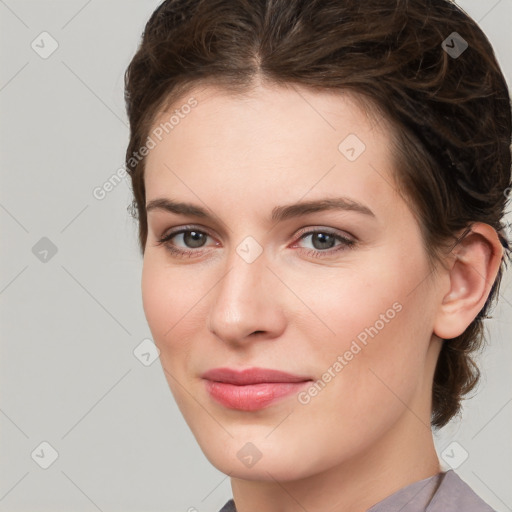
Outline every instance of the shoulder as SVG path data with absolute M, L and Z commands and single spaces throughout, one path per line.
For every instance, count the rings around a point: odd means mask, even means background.
M 443 476 L 438 488 L 426 509 L 425 512 L 442 512 L 462 510 L 466 512 L 497 512 L 491 507 L 474 492 L 469 485 L 464 482 L 453 470 L 448 470 Z M 219 512 L 237 512 L 235 507 L 234 500 L 230 499 L 222 508 Z
M 445 473 L 437 491 L 433 497 L 427 509 L 428 512 L 444 512 L 448 510 L 464 510 L 467 512 L 496 512 L 492 508 L 475 493 L 452 469 Z
M 219 512 L 236 512 L 236 510 L 233 499 L 230 499 L 222 508 Z

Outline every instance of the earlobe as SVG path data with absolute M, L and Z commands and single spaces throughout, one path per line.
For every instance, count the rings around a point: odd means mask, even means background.
M 451 254 L 453 259 L 449 270 L 449 290 L 443 290 L 434 327 L 434 334 L 444 339 L 454 338 L 462 334 L 478 314 L 484 306 L 497 275 L 502 259 L 503 249 L 496 232 L 491 226 L 483 223 L 474 223 L 470 231 L 453 250 Z

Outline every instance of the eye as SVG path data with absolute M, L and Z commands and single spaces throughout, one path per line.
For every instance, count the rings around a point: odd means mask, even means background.
M 304 240 L 311 236 L 312 249 L 305 249 L 306 254 L 316 257 L 325 257 L 341 251 L 349 249 L 355 246 L 356 241 L 353 239 L 335 232 L 324 229 L 319 229 L 299 232 L 300 237 L 299 241 Z M 340 241 L 338 245 L 336 245 L 336 241 Z
M 206 240 L 210 235 L 206 232 L 194 226 L 186 226 L 166 234 L 157 241 L 156 245 L 162 245 L 174 255 L 180 257 L 192 257 L 201 255 L 204 251 L 197 250 L 205 246 Z M 176 238 L 179 242 L 180 238 L 185 247 L 174 244 L 176 243 L 171 241 Z
M 164 245 L 167 250 L 173 255 L 177 257 L 200 257 L 205 251 L 201 248 L 206 248 L 206 243 L 208 238 L 213 238 L 209 233 L 194 226 L 185 226 L 166 234 L 157 241 L 155 245 Z M 302 230 L 297 234 L 300 235 L 298 241 L 291 247 L 296 247 L 299 242 L 310 237 L 313 248 L 299 248 L 309 256 L 318 257 L 327 257 L 340 251 L 347 250 L 355 246 L 356 240 L 324 228 Z M 181 241 L 182 245 L 177 244 L 174 240 Z M 219 246 L 216 241 L 215 245 Z

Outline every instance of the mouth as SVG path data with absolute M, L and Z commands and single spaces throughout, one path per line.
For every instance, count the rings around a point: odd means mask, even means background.
M 207 371 L 201 376 L 205 381 L 206 389 L 213 400 L 227 408 L 245 411 L 255 411 L 268 406 L 278 400 L 298 392 L 312 381 L 311 377 L 292 374 L 275 370 L 259 368 L 251 368 L 241 371 L 234 370 L 229 368 L 218 368 Z

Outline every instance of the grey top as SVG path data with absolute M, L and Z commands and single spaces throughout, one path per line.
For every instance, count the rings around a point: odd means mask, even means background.
M 409 485 L 401 489 L 372 506 L 367 512 L 446 512 L 453 511 L 476 512 L 496 512 L 488 505 L 451 469 L 428 478 Z M 237 512 L 233 499 L 230 499 L 219 512 Z

